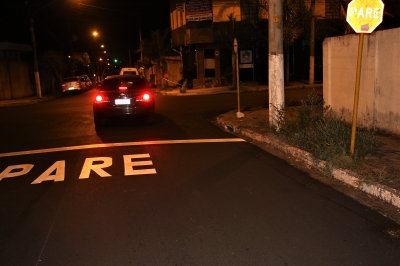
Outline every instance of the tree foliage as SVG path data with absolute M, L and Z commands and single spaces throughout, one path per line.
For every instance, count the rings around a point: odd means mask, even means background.
M 145 67 L 150 68 L 154 60 L 160 68 L 163 66 L 163 56 L 167 54 L 170 48 L 169 41 L 169 37 L 170 31 L 169 27 L 162 32 L 158 29 L 154 31 L 151 31 L 151 35 L 150 39 L 146 38 L 143 39 L 141 44 L 143 56 L 143 62 L 141 62 Z
M 86 53 L 72 53 L 69 57 L 59 51 L 51 50 L 47 50 L 40 53 L 38 57 L 38 62 L 40 67 L 47 70 L 51 73 L 52 77 L 56 84 L 60 84 L 63 78 L 67 76 L 74 76 L 74 73 L 77 66 L 82 66 L 89 65 L 90 63 L 89 55 Z

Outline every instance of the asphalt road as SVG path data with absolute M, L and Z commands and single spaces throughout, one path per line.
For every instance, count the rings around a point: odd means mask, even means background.
M 394 224 L 390 220 L 316 180 L 280 159 L 215 127 L 210 121 L 218 114 L 236 108 L 236 94 L 206 95 L 179 97 L 157 95 L 157 122 L 153 125 L 120 121 L 106 128 L 95 128 L 92 119 L 91 101 L 95 90 L 83 94 L 67 96 L 32 105 L 0 108 L 0 176 L 8 167 L 15 167 L 15 177 L 3 178 L 0 182 L 0 265 L 277 265 L 400 265 L 400 241 L 385 233 Z M 267 105 L 268 92 L 242 94 L 242 107 L 247 108 Z M 18 175 L 22 168 L 27 174 Z

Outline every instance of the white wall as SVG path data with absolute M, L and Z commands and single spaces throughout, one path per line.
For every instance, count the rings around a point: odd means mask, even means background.
M 358 108 L 358 117 L 357 121 L 359 126 L 365 126 L 369 127 L 373 125 L 379 128 L 396 134 L 400 134 L 400 28 L 378 31 L 371 34 L 364 34 L 360 88 Z M 357 61 L 359 41 L 359 34 L 355 34 L 324 39 L 323 48 L 323 78 L 324 82 L 323 89 L 324 97 L 326 104 L 331 106 L 335 111 L 339 112 L 343 111 L 344 117 L 351 122 L 353 113 L 354 97 Z

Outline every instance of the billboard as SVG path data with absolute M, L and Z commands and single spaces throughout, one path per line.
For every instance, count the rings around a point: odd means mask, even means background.
M 186 21 L 188 22 L 193 21 L 197 21 L 212 20 L 213 16 L 212 11 L 212 5 L 211 0 L 187 0 L 185 1 Z

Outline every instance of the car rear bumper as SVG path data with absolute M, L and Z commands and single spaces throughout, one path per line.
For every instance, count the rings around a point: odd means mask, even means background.
M 119 107 L 114 106 L 110 107 L 111 106 L 98 106 L 94 105 L 93 110 L 94 116 L 101 118 L 125 117 L 143 117 L 150 116 L 154 114 L 154 106 L 117 106 Z

